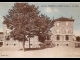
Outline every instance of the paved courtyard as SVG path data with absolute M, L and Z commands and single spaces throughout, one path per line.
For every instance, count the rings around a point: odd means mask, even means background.
M 28 50 L 24 52 L 23 50 L 19 50 L 18 48 L 13 48 L 7 47 L 3 48 L 5 47 L 0 47 L 0 58 L 70 58 L 68 57 L 72 58 L 75 57 L 76 58 L 80 57 L 80 48 L 68 47 L 57 47 L 49 48 L 38 50 Z

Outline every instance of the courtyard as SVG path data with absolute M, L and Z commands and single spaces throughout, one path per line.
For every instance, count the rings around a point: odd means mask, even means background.
M 49 48 L 37 50 L 26 50 L 25 52 L 22 50 L 21 50 L 18 48 L 4 47 L 0 47 L 0 58 L 75 58 L 73 57 L 78 58 L 80 57 L 80 48 L 71 47 L 67 46 L 69 47 L 66 46 L 62 47 L 64 46 L 61 46 L 57 47 Z

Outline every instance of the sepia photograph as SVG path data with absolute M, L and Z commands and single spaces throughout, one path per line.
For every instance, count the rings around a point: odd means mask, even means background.
M 0 58 L 80 58 L 80 2 L 0 2 Z

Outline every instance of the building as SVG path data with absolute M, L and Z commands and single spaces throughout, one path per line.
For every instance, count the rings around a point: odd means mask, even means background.
M 3 35 L 4 35 L 3 39 L 4 39 L 3 43 L 3 47 L 13 47 L 22 48 L 23 46 L 23 42 L 22 41 L 14 40 L 13 38 L 9 38 L 9 35 L 11 30 L 7 28 L 6 24 L 4 24 L 4 28 L 3 31 L 4 29 Z M 28 41 L 25 41 L 25 48 L 29 48 L 29 44 L 30 46 L 30 48 L 39 48 L 40 46 L 39 47 L 40 42 L 38 40 L 38 36 L 32 36 L 31 38 L 30 36 L 30 40 L 29 42 L 29 38 L 28 36 Z
M 55 43 L 55 46 L 74 46 L 74 41 L 73 28 L 74 18 L 73 20 L 71 16 L 71 18 L 67 18 L 61 17 L 62 18 L 55 19 L 54 22 L 54 27 L 52 28 L 52 32 L 53 36 L 52 34 L 51 38 L 53 42 L 54 45 Z
M 75 48 L 80 48 L 80 36 L 76 36 Z
M 11 30 L 8 29 L 5 23 L 3 29 L 4 33 L 3 31 L 4 38 L 2 39 L 4 39 L 3 43 L 3 47 L 22 47 L 22 42 L 20 42 L 17 40 L 13 40 L 13 38 L 9 38 L 9 35 Z
M 0 47 L 4 46 L 3 45 L 3 36 L 4 38 L 3 32 L 0 32 Z

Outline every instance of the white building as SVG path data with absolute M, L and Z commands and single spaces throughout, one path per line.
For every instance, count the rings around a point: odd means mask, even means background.
M 52 34 L 51 38 L 53 42 L 54 45 L 55 43 L 55 46 L 74 46 L 74 39 L 73 30 L 73 26 L 74 20 L 73 20 L 71 16 L 71 18 L 67 18 L 61 17 L 62 18 L 55 19 L 54 22 L 54 27 L 52 28 L 52 32 L 53 36 Z

